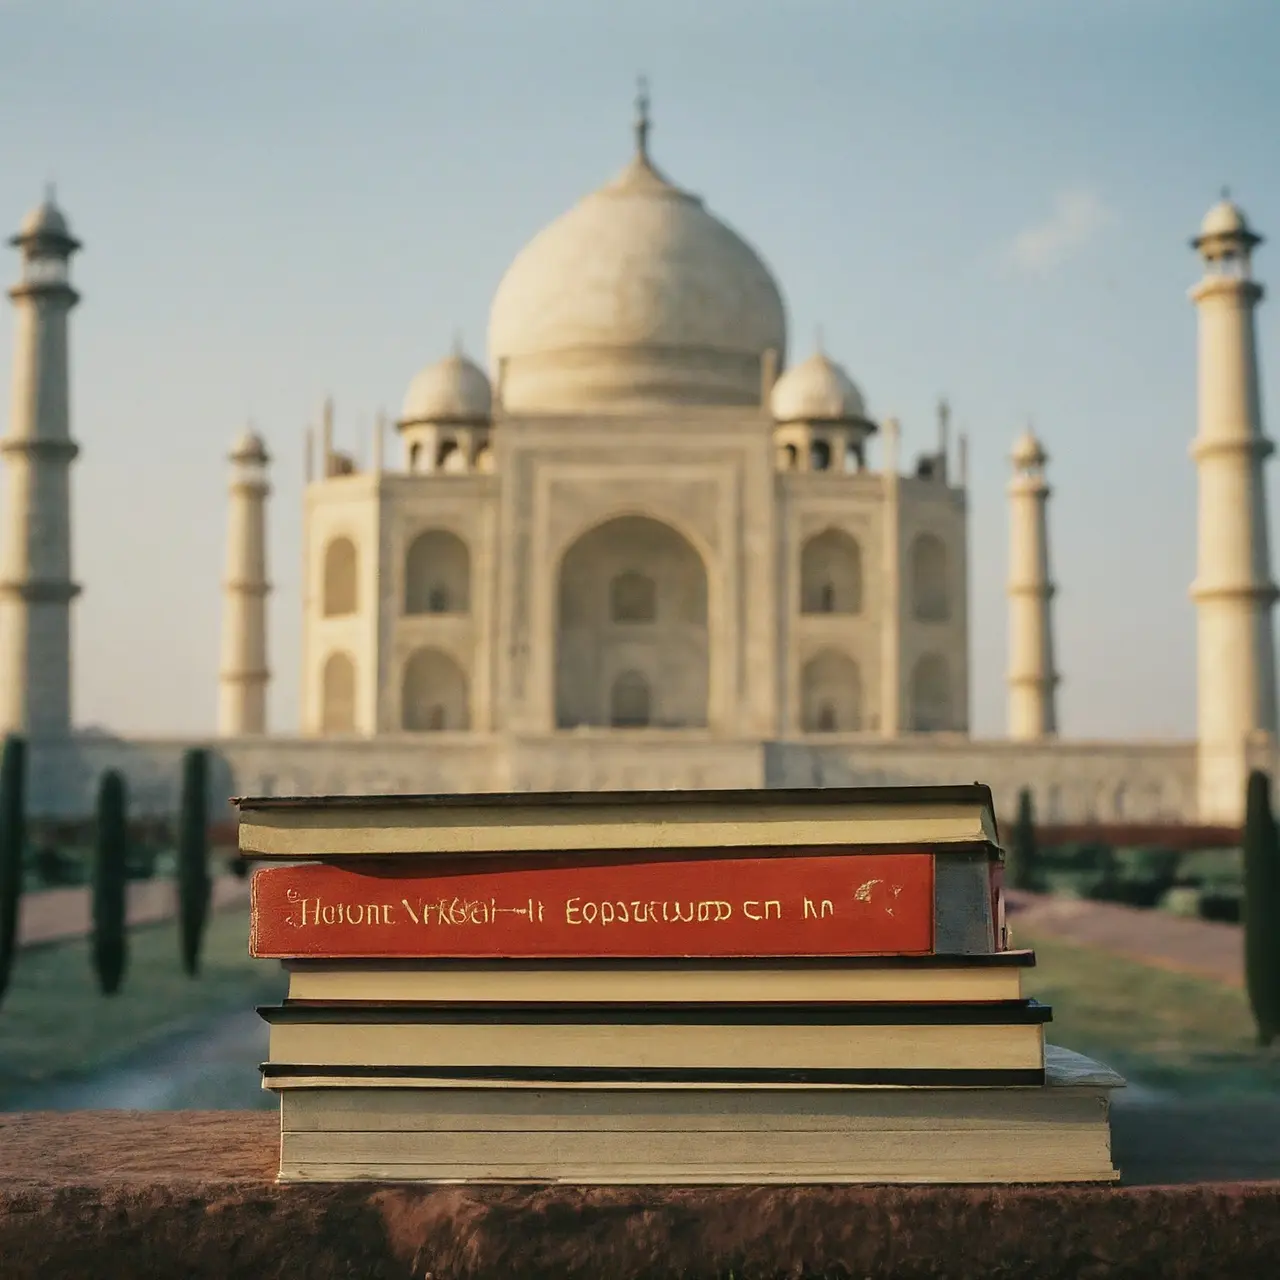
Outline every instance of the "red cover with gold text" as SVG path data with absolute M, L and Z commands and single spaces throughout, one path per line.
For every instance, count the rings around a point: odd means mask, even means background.
M 404 863 L 369 865 L 308 864 L 257 869 L 251 885 L 250 954 L 263 958 L 665 958 L 923 955 L 932 952 L 934 937 L 934 858 L 927 852 L 815 856 L 699 858 L 584 865 L 564 864 L 406 873 Z

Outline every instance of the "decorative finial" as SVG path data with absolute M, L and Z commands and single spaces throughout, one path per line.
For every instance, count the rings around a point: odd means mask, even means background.
M 944 396 L 939 399 L 937 409 L 938 419 L 940 427 L 945 430 L 949 422 L 951 409 L 947 398 Z
M 460 328 L 455 328 L 453 332 L 452 345 L 451 351 L 453 356 L 460 359 L 464 353 L 464 347 L 462 333 Z
M 1221 189 L 1221 198 L 1224 202 L 1230 200 L 1230 187 L 1224 184 Z
M 637 79 L 636 115 L 634 125 L 638 158 L 648 161 L 648 139 L 651 127 L 649 90 L 647 78 L 642 75 Z
M 824 334 L 823 325 L 817 325 L 815 335 L 815 348 L 818 355 L 825 355 Z
M 45 203 L 51 206 L 56 204 L 56 183 L 52 180 L 48 180 L 45 185 Z

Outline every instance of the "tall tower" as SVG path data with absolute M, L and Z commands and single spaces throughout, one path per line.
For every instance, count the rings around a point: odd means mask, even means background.
M 1046 504 L 1051 492 L 1044 471 L 1049 457 L 1029 427 L 1015 444 L 1011 457 L 1015 473 L 1009 485 L 1010 507 L 1010 577 L 1008 587 L 1010 601 L 1009 700 L 1009 736 L 1016 740 L 1036 740 L 1057 735 L 1056 690 L 1059 679 L 1055 666 L 1050 604 L 1056 589 L 1051 582 Z
M 0 527 L 0 732 L 16 732 L 36 738 L 66 738 L 71 730 L 71 681 L 70 604 L 80 590 L 71 577 L 70 467 L 79 450 L 70 437 L 68 315 L 79 299 L 69 280 L 70 257 L 80 248 L 50 192 L 8 242 L 21 252 L 21 279 L 8 291 L 17 312 L 12 409 L 8 433 L 0 442 L 5 471 L 3 521 Z
M 266 602 L 270 589 L 267 579 L 265 512 L 269 487 L 267 470 L 270 459 L 261 436 L 247 430 L 237 441 L 229 457 L 232 467 L 230 494 L 219 696 L 218 731 L 221 736 L 257 735 L 266 732 L 266 699 L 268 682 Z
M 1278 592 L 1271 575 L 1263 464 L 1273 447 L 1263 432 L 1253 310 L 1265 292 L 1251 277 L 1251 254 L 1261 241 L 1226 194 L 1209 212 L 1192 244 L 1205 261 L 1204 277 L 1189 293 L 1198 310 L 1198 432 L 1190 450 L 1197 467 L 1199 495 L 1197 573 L 1190 592 L 1197 610 L 1198 810 L 1200 821 L 1234 823 L 1241 821 L 1250 749 L 1259 738 L 1274 738 L 1278 724 L 1272 610 Z

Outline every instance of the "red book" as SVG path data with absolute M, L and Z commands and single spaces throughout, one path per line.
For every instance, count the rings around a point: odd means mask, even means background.
M 387 865 L 356 870 L 329 864 L 296 865 L 255 870 L 251 888 L 250 955 L 265 958 L 444 958 L 749 957 L 903 955 L 930 954 L 934 940 L 934 865 L 928 853 L 647 861 L 608 865 L 563 865 L 410 875 Z

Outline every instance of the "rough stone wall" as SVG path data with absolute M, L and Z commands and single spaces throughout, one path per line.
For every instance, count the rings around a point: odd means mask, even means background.
M 0 1249 L 6 1280 L 90 1276 L 103 1280 L 224 1280 L 232 1275 L 327 1280 L 356 1276 L 377 1280 L 600 1280 L 722 1280 L 762 1277 L 928 1280 L 1002 1277 L 1006 1280 L 1232 1280 L 1273 1275 L 1280 1242 L 1280 1183 L 1205 1182 L 1184 1186 L 651 1187 L 275 1185 L 279 1119 L 270 1113 L 74 1112 L 0 1116 Z

